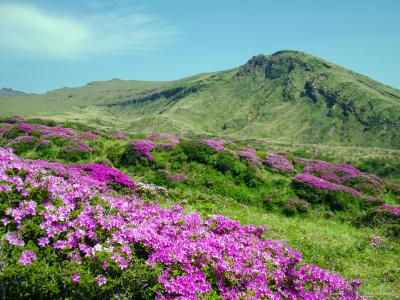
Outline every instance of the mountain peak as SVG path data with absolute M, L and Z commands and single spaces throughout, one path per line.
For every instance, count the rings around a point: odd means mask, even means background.
M 13 90 L 12 88 L 0 88 L 0 96 L 10 96 L 14 95 L 25 94 L 24 92 L 20 91 Z
M 294 71 L 305 72 L 316 72 L 322 68 L 328 66 L 325 62 L 318 58 L 303 52 L 291 50 L 282 50 L 269 55 L 261 54 L 253 56 L 246 64 L 240 67 L 238 74 L 238 76 L 256 74 L 265 74 L 265 78 L 274 79 L 289 74 Z

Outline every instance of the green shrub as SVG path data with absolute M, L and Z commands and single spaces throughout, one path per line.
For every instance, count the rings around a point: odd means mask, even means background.
M 12 140 L 20 136 L 25 135 L 25 132 L 23 130 L 16 128 L 11 128 L 11 129 L 7 131 L 3 134 L 3 138 L 7 139 L 8 140 Z
M 384 185 L 379 182 L 372 180 L 367 177 L 360 176 L 356 176 L 346 180 L 344 184 L 349 187 L 351 187 L 363 193 L 364 194 L 372 196 L 376 196 L 384 192 Z
M 310 206 L 310 204 L 306 201 L 296 198 L 295 199 L 291 199 L 287 202 L 283 208 L 283 212 L 287 215 L 291 215 L 300 214 L 307 212 Z
M 125 147 L 123 152 L 120 158 L 120 164 L 123 165 L 134 165 L 138 163 L 138 158 L 135 150 L 129 142 Z
M 388 210 L 379 207 L 375 207 L 368 210 L 360 215 L 353 221 L 354 225 L 361 227 L 361 226 L 368 227 L 380 227 L 388 236 L 392 236 L 400 239 L 400 216 Z
M 227 151 L 221 151 L 213 155 L 212 162 L 213 167 L 219 171 L 225 174 L 229 172 L 233 174 L 234 169 L 237 168 L 238 163 L 240 163 L 236 157 L 231 153 Z
M 210 163 L 212 154 L 216 153 L 216 151 L 212 148 L 206 145 L 199 140 L 182 140 L 179 144 L 180 149 L 186 154 L 188 161 L 195 161 L 201 163 L 206 164 Z
M 309 202 L 317 204 L 324 204 L 328 205 L 330 209 L 335 210 L 348 210 L 355 211 L 360 209 L 360 198 L 349 193 L 344 191 L 338 190 L 327 190 L 317 189 L 299 181 L 293 180 L 292 185 L 297 195 L 302 199 L 308 200 Z
M 12 144 L 12 147 L 14 151 L 14 153 L 19 155 L 20 154 L 35 150 L 40 144 L 40 143 L 35 137 L 35 139 L 24 141 L 20 141 Z
M 113 145 L 105 149 L 107 159 L 114 165 L 112 166 L 118 166 L 120 163 L 122 156 L 124 152 L 124 147 L 125 146 L 117 144 L 119 145 Z

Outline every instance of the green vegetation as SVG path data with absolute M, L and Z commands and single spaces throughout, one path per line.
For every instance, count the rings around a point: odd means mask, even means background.
M 154 161 L 138 158 L 129 140 L 115 139 L 107 132 L 77 123 L 61 123 L 65 127 L 73 128 L 73 132 L 60 128 L 59 124 L 51 121 L 27 120 L 29 126 L 44 125 L 53 127 L 53 136 L 47 137 L 37 129 L 33 129 L 28 133 L 14 128 L 4 132 L 1 139 L 1 146 L 11 147 L 23 157 L 71 163 L 105 163 L 127 173 L 134 181 L 158 185 L 166 188 L 167 194 L 161 195 L 143 190 L 142 196 L 151 200 L 156 197 L 165 208 L 179 202 L 187 212 L 199 211 L 204 216 L 219 214 L 238 220 L 243 224 L 267 225 L 271 227 L 267 237 L 287 241 L 291 247 L 302 252 L 306 262 L 315 264 L 338 273 L 347 278 L 359 278 L 364 282 L 360 289 L 363 295 L 381 299 L 392 299 L 400 294 L 400 243 L 398 237 L 398 218 L 386 212 L 377 213 L 374 203 L 367 207 L 364 201 L 369 196 L 379 197 L 375 203 L 400 204 L 400 190 L 397 190 L 398 173 L 386 167 L 384 175 L 388 177 L 384 184 L 371 192 L 365 189 L 364 182 L 349 180 L 349 187 L 366 191 L 361 198 L 342 191 L 320 191 L 293 181 L 293 174 L 303 172 L 298 164 L 293 172 L 274 172 L 263 164 L 254 164 L 243 156 L 237 155 L 244 146 L 256 148 L 255 155 L 261 159 L 265 158 L 267 152 L 285 152 L 285 156 L 291 161 L 298 157 L 314 157 L 337 163 L 341 157 L 360 165 L 364 171 L 370 171 L 374 164 L 363 159 L 365 150 L 378 157 L 384 152 L 395 160 L 397 152 L 392 150 L 333 147 L 310 145 L 300 145 L 253 140 L 225 140 L 225 150 L 218 151 L 204 144 L 200 138 L 183 139 L 171 149 L 156 146 L 152 153 Z M 29 280 L 46 280 L 38 264 L 38 277 Z M 154 274 L 142 273 L 140 278 L 154 278 Z M 71 141 L 82 148 L 69 148 Z M 97 134 L 96 138 L 83 138 L 89 134 Z M 143 139 L 145 136 L 135 135 L 130 139 Z M 32 136 L 38 140 L 21 139 L 25 136 Z M 51 142 L 44 146 L 41 139 L 45 138 Z M 122 277 L 116 285 L 125 284 Z M 77 295 L 89 292 L 76 290 Z M 50 271 L 56 274 L 62 269 Z M 59 132 L 60 136 L 54 136 L 54 132 Z M 71 136 L 63 137 L 68 131 Z M 85 273 L 80 269 L 83 279 Z M 84 148 L 80 142 L 85 142 Z M 139 266 L 144 262 L 138 261 Z
M 320 144 L 340 146 L 361 146 L 400 149 L 400 91 L 323 60 L 301 52 L 291 51 L 281 51 L 269 56 L 261 55 L 253 57 L 243 66 L 222 72 L 208 73 L 171 82 L 150 82 L 114 80 L 103 82 L 94 82 L 79 88 L 65 88 L 49 92 L 43 95 L 18 95 L 0 98 L 0 112 L 31 117 L 44 117 L 77 121 L 111 130 L 120 130 L 135 133 L 173 132 L 186 135 L 191 134 L 214 135 L 227 137 L 266 138 L 297 144 Z

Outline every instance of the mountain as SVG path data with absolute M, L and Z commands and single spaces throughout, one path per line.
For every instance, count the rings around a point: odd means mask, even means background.
M 49 92 L 43 95 L 22 95 L 10 97 L 1 97 L 0 102 L 0 114 L 14 114 L 33 117 L 49 117 L 64 120 L 74 120 L 109 128 L 134 132 L 149 133 L 167 131 L 183 134 L 202 134 L 254 138 L 268 138 L 297 143 L 319 143 L 335 145 L 351 145 L 375 147 L 400 148 L 400 90 L 387 86 L 361 75 L 311 55 L 296 51 L 280 51 L 270 55 L 259 55 L 252 58 L 245 64 L 237 68 L 213 73 L 206 73 L 176 81 L 161 82 L 125 81 L 117 79 L 103 82 L 93 82 L 79 88 L 65 88 Z
M 0 96 L 10 96 L 24 94 L 24 92 L 14 90 L 10 88 L 1 88 L 0 91 Z

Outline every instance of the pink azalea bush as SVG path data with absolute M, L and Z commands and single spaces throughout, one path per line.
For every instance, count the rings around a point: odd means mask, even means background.
M 262 162 L 262 160 L 254 153 L 256 153 L 256 149 L 245 147 L 243 151 L 237 152 L 236 155 L 240 157 L 245 159 L 251 163 L 255 165 L 263 163 Z
M 205 144 L 217 151 L 221 151 L 226 149 L 225 148 L 224 145 L 223 147 L 224 141 L 222 140 L 204 139 L 203 142 Z
M 100 135 L 96 133 L 90 132 L 79 133 L 79 138 L 84 139 L 88 139 L 88 140 L 92 139 L 96 139 L 100 138 Z
M 154 142 L 147 140 L 136 140 L 131 143 L 131 144 L 136 153 L 136 156 L 140 158 L 141 157 L 142 157 L 150 161 L 154 161 L 156 159 L 155 158 L 151 153 L 151 152 L 155 147 L 155 146 Z
M 151 134 L 145 137 L 152 141 L 156 141 L 158 142 L 156 146 L 159 150 L 167 149 L 168 150 L 172 150 L 176 144 L 178 144 L 180 141 L 179 137 L 176 136 L 171 134 L 163 133 L 158 133 L 154 134 Z
M 133 181 L 125 174 L 121 172 L 116 169 L 100 164 L 82 164 L 80 165 L 72 165 L 68 167 L 69 172 L 76 173 L 80 172 L 98 181 L 106 183 L 107 185 L 118 184 L 121 186 L 129 188 L 133 190 L 135 186 Z
M 109 138 L 116 139 L 125 140 L 129 139 L 129 136 L 126 135 L 121 133 L 111 133 L 109 136 Z
M 320 190 L 329 191 L 343 191 L 349 193 L 354 196 L 361 196 L 360 192 L 352 188 L 332 183 L 324 179 L 320 178 L 317 177 L 307 173 L 302 173 L 304 174 L 299 174 L 294 177 L 293 180 L 299 182 L 306 184 L 312 187 Z
M 269 153 L 265 161 L 265 163 L 271 167 L 273 171 L 280 172 L 290 172 L 294 170 L 294 167 L 291 161 L 290 161 L 282 154 Z
M 58 163 L 23 159 L 13 154 L 11 150 L 0 148 L 0 167 L 1 193 L 9 195 L 0 199 L 19 196 L 20 202 L 3 202 L 7 207 L 1 213 L 4 226 L 0 227 L 8 248 L 1 254 L 12 268 L 1 278 L 13 283 L 13 271 L 18 264 L 22 268 L 30 268 L 68 266 L 60 272 L 69 278 L 60 282 L 76 286 L 84 283 L 96 285 L 97 289 L 87 289 L 87 293 L 95 291 L 90 297 L 99 298 L 105 290 L 109 297 L 115 292 L 124 289 L 129 290 L 129 286 L 135 282 L 133 276 L 129 284 L 122 284 L 122 280 L 127 277 L 133 264 L 135 277 L 140 275 L 136 266 L 139 258 L 146 261 L 142 267 L 157 273 L 156 281 L 146 288 L 158 299 L 195 299 L 218 295 L 224 299 L 363 299 L 358 293 L 360 280 L 349 281 L 337 275 L 313 265 L 302 262 L 301 253 L 290 248 L 285 242 L 262 238 L 267 228 L 250 225 L 242 226 L 239 222 L 220 216 L 203 219 L 199 214 L 184 214 L 181 207 L 177 205 L 170 209 L 162 209 L 156 203 L 146 202 L 134 194 L 121 196 L 111 189 L 102 175 L 93 176 L 92 172 L 101 172 L 102 168 L 97 166 L 86 172 L 84 167 L 68 167 Z M 70 293 L 80 290 L 71 287 L 64 291 Z M 30 277 L 24 269 L 20 269 L 19 274 Z M 47 260 L 49 253 L 55 253 L 51 260 Z M 35 287 L 46 282 L 34 282 Z M 34 234 L 25 234 L 34 228 Z M 29 285 L 24 287 L 25 291 L 29 290 Z
M 332 164 L 324 161 L 300 158 L 295 160 L 295 163 L 304 165 L 303 174 L 299 177 L 308 179 L 310 186 L 318 187 L 318 185 L 323 185 L 325 190 L 340 190 L 348 192 L 356 196 L 366 195 L 367 196 L 379 196 L 384 190 L 384 183 L 379 177 L 373 174 L 365 173 L 350 165 L 342 164 Z M 321 180 L 316 180 L 315 178 L 319 178 Z
M 378 209 L 385 210 L 394 214 L 395 215 L 400 216 L 400 206 L 395 206 L 397 207 L 390 205 L 384 205 L 379 207 L 378 208 Z

